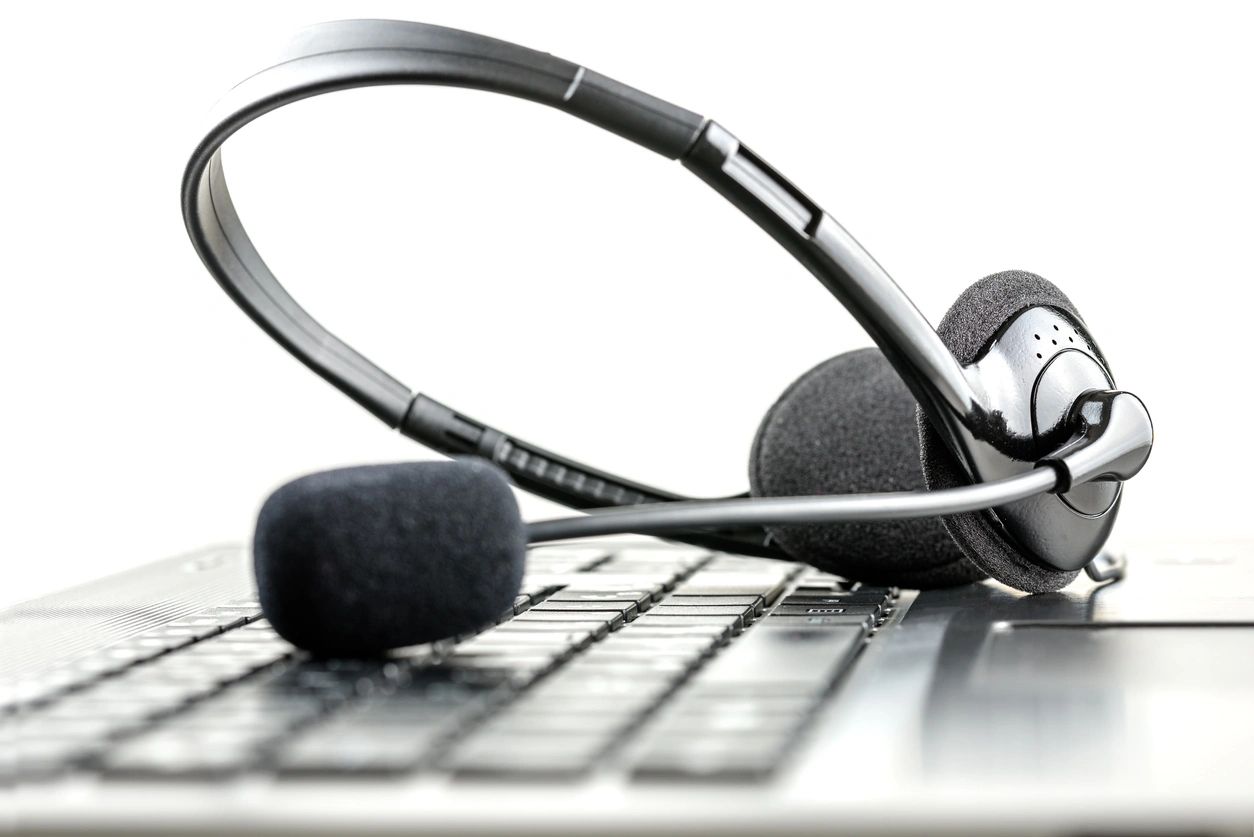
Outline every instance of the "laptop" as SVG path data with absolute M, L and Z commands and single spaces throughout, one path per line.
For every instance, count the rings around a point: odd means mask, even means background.
M 8 609 L 1 614 L 4 746 L 16 780 L 11 824 L 17 833 L 326 833 L 531 834 L 1252 833 L 1254 812 L 1254 550 L 1243 544 L 1158 545 L 1133 552 L 1127 579 L 1102 586 L 1083 578 L 1062 593 L 1028 596 L 989 582 L 923 593 L 853 583 L 799 564 L 725 555 L 638 537 L 531 549 L 522 592 L 510 610 L 478 632 L 372 659 L 315 659 L 286 644 L 268 625 L 256 601 L 247 550 L 232 545 L 167 559 Z

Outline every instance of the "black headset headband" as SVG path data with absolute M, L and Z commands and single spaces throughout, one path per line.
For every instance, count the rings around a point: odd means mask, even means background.
M 291 102 L 340 89 L 389 84 L 428 84 L 474 88 L 528 99 L 565 111 L 682 163 L 775 238 L 846 306 L 882 350 L 962 462 L 970 464 L 973 455 L 1004 457 L 985 430 L 988 411 L 932 327 L 885 271 L 834 219 L 716 123 L 563 59 L 483 36 L 419 23 L 390 21 L 349 21 L 317 25 L 303 31 L 277 63 L 239 84 L 222 101 L 210 128 L 187 165 L 182 186 L 183 213 L 188 232 L 206 266 L 236 303 L 289 352 L 383 421 L 412 438 L 444 453 L 481 455 L 499 465 L 524 489 L 578 509 L 689 499 L 680 495 L 637 483 L 556 455 L 467 417 L 403 385 L 321 326 L 287 293 L 258 254 L 232 206 L 219 149 L 234 132 L 258 116 Z M 676 539 L 747 553 L 778 556 L 761 529 L 709 532 L 675 534 Z

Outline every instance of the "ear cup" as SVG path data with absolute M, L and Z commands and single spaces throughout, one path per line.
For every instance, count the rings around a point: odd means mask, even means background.
M 971 364 L 1007 320 L 1026 308 L 1048 305 L 1081 319 L 1072 302 L 1055 286 L 1037 275 L 1021 271 L 1007 271 L 983 278 L 963 292 L 936 328 L 940 337 L 961 364 Z M 989 512 L 972 512 L 943 518 L 944 527 L 968 559 L 994 578 L 1018 589 L 1029 592 L 1050 592 L 1063 588 L 1075 578 L 1079 571 L 1061 571 L 1041 565 L 1026 554 L 1011 540 Z M 928 489 L 935 490 L 969 484 L 965 472 L 922 411 L 916 410 L 923 473 Z
M 921 489 L 925 486 L 920 461 L 914 399 L 878 348 L 845 353 L 816 366 L 790 386 L 767 413 L 758 431 L 751 454 L 750 483 L 753 496 L 793 496 Z M 965 558 L 938 519 L 923 519 L 826 525 L 801 525 L 768 527 L 773 539 L 796 559 L 859 581 L 922 588 L 956 585 L 984 578 L 986 574 Z

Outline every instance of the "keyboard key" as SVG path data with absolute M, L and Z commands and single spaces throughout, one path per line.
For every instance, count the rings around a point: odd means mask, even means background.
M 772 617 L 779 616 L 864 616 L 879 617 L 881 610 L 879 605 L 823 604 L 780 604 L 771 613 Z
M 201 776 L 236 772 L 253 765 L 262 740 L 253 732 L 220 732 L 168 733 L 156 731 L 125 741 L 104 754 L 101 758 L 102 767 L 108 773 L 123 775 L 168 776 Z
M 345 722 L 333 721 L 281 744 L 273 754 L 273 761 L 279 772 L 289 774 L 322 773 L 390 773 L 415 769 L 451 732 L 436 725 L 421 726 L 403 725 L 370 726 L 348 718 Z
M 72 666 L 47 672 L 37 677 L 25 678 L 18 680 L 6 680 L 0 683 L 0 701 L 9 709 L 19 706 L 29 706 L 47 702 L 71 689 L 78 687 L 98 676 L 98 672 L 80 670 Z
M 550 598 L 532 607 L 530 611 L 534 613 L 555 612 L 588 612 L 593 614 L 598 618 L 604 618 L 601 614 L 612 613 L 620 613 L 625 620 L 630 621 L 636 617 L 638 610 L 636 603 L 632 601 L 608 601 L 604 600 L 595 602 L 583 601 L 563 601 Z
M 509 625 L 527 625 L 539 622 L 568 623 L 582 623 L 590 621 L 598 621 L 604 624 L 609 630 L 616 630 L 625 623 L 624 615 L 620 612 L 614 611 L 554 611 L 540 612 L 533 608 L 510 621 Z
M 652 602 L 652 595 L 649 591 L 637 590 L 609 591 L 565 589 L 553 594 L 547 601 L 554 602 L 584 602 L 627 601 L 634 602 L 638 609 L 646 609 Z
M 654 741 L 640 756 L 633 767 L 633 775 L 639 779 L 756 780 L 768 777 L 780 762 L 790 740 L 788 735 L 776 733 L 760 733 L 755 735 L 709 736 Z
M 584 649 L 594 641 L 594 631 L 568 631 L 559 629 L 554 631 L 520 630 L 492 629 L 458 645 L 458 649 L 489 648 L 501 650 L 512 649 L 526 650 L 530 648 L 565 648 L 573 652 Z
M 637 578 L 624 581 L 611 581 L 602 576 L 590 576 L 574 576 L 569 579 L 560 593 L 554 593 L 554 596 L 574 594 L 584 592 L 605 593 L 609 592 L 646 593 L 656 602 L 666 595 L 667 591 L 662 582 L 648 581 Z
M 566 713 L 539 713 L 531 711 L 513 712 L 507 710 L 485 722 L 481 729 L 484 733 L 496 735 L 554 734 L 559 735 L 577 734 L 587 736 L 617 737 L 638 721 L 638 713 L 598 713 L 594 714 Z
M 682 620 L 683 624 L 668 624 L 654 623 L 642 624 L 642 617 L 634 621 L 628 638 L 635 639 L 649 638 L 654 639 L 689 638 L 703 638 L 715 644 L 719 644 L 732 636 L 736 629 L 733 622 L 709 623 L 702 621 Z
M 693 595 L 677 592 L 664 600 L 667 605 L 700 606 L 711 606 L 715 607 L 728 606 L 737 606 L 752 607 L 754 614 L 762 614 L 765 602 L 763 597 L 759 595 L 724 595 L 720 594 L 702 595 Z
M 517 632 L 510 636 L 480 636 L 457 645 L 451 655 L 455 656 L 516 654 L 527 655 L 541 655 L 563 660 L 582 648 L 587 643 L 580 643 L 579 639 L 585 639 L 587 635 L 558 633 L 534 632 Z
M 736 576 L 727 575 L 722 581 L 714 574 L 702 574 L 693 576 L 675 589 L 675 594 L 685 596 L 760 596 L 769 604 L 781 595 L 787 586 L 787 577 L 773 577 L 761 580 L 746 580 Z
M 598 571 L 581 576 L 575 576 L 566 586 L 582 586 L 603 589 L 612 589 L 620 585 L 642 585 L 650 587 L 657 586 L 669 590 L 685 575 L 685 569 L 678 567 L 655 566 L 636 570 L 620 572 L 611 572 L 604 568 L 598 568 Z
M 73 763 L 93 755 L 101 746 L 99 742 L 74 739 L 58 738 L 22 737 L 11 755 L 11 763 L 22 780 L 48 778 L 61 773 Z
M 825 628 L 795 629 L 769 629 L 765 627 L 771 617 L 719 655 L 697 675 L 689 688 L 708 686 L 731 687 L 765 685 L 773 689 L 787 689 L 798 695 L 817 694 L 825 691 L 860 649 L 865 635 L 864 631 L 856 626 L 844 625 Z
M 895 599 L 900 596 L 900 588 L 894 587 L 887 587 L 867 586 L 860 584 L 855 588 L 855 592 L 870 595 L 879 595 L 886 598 Z
M 564 672 L 551 677 L 532 690 L 533 699 L 541 700 L 547 697 L 614 697 L 660 698 L 672 689 L 672 682 L 666 679 L 647 679 L 599 674 L 583 674 L 567 677 Z
M 528 656 L 517 653 L 494 654 L 460 656 L 454 655 L 437 665 L 464 676 L 474 675 L 484 683 L 497 682 L 519 689 L 525 688 L 557 667 L 558 659 L 553 656 Z
M 610 552 L 607 548 L 567 545 L 553 545 L 555 546 L 533 547 L 527 551 L 527 566 L 529 570 L 540 569 L 550 572 L 584 572 L 593 568 L 610 558 Z
M 798 629 L 845 626 L 852 626 L 860 628 L 865 634 L 875 627 L 876 621 L 874 614 L 831 614 L 821 615 L 817 614 L 805 615 L 769 615 L 761 622 L 762 628 L 791 628 Z
M 268 701 L 262 696 L 255 696 L 253 700 L 238 699 L 233 696 L 207 699 L 167 721 L 165 727 L 189 731 L 196 730 L 234 730 L 239 729 L 284 731 L 311 721 L 325 712 L 327 706 L 322 700 L 311 697 L 270 695 Z
M 429 666 L 410 672 L 408 677 L 395 687 L 395 691 L 378 698 L 391 703 L 404 697 L 434 703 L 451 703 L 459 705 L 484 704 L 502 699 L 513 691 L 499 684 L 493 684 L 454 669 Z
M 662 716 L 650 726 L 650 734 L 664 738 L 691 736 L 739 736 L 758 733 L 785 734 L 797 729 L 806 719 L 812 710 L 815 702 L 804 698 L 789 698 L 775 699 L 747 696 L 742 698 L 696 699 L 674 701 L 662 710 Z
M 795 593 L 786 596 L 781 603 L 785 605 L 792 604 L 870 605 L 881 605 L 891 600 L 881 594 L 856 592 L 846 593 Z
M 515 618 L 509 622 L 484 632 L 479 637 L 491 636 L 498 637 L 511 635 L 516 633 L 543 632 L 566 634 L 574 632 L 584 632 L 596 640 L 607 635 L 610 629 L 609 623 L 601 621 L 572 621 L 558 620 L 554 621 L 526 620 Z
M 641 685 L 658 682 L 675 683 L 681 678 L 686 668 L 664 665 L 654 666 L 649 658 L 641 658 L 611 666 L 598 663 L 594 658 L 576 660 L 563 668 L 556 678 L 567 680 L 576 680 L 585 679 L 593 681 L 614 680 L 634 682 Z
M 662 720 L 671 716 L 700 717 L 711 715 L 747 715 L 755 717 L 781 717 L 793 719 L 803 718 L 813 710 L 816 704 L 813 697 L 794 694 L 770 695 L 735 694 L 719 696 L 704 695 L 695 690 L 683 690 L 663 709 Z
M 754 614 L 754 607 L 741 605 L 703 606 L 687 606 L 679 604 L 672 604 L 673 597 L 657 605 L 650 611 L 650 615 L 669 616 L 729 617 L 737 620 L 742 627 L 752 619 Z
M 695 667 L 698 657 L 687 659 L 680 657 L 645 657 L 638 654 L 615 654 L 611 652 L 604 655 L 589 656 L 580 660 L 579 664 L 583 670 L 594 670 L 602 673 L 626 676 L 644 676 L 665 673 L 679 677 Z
M 461 777 L 498 777 L 575 778 L 587 772 L 610 743 L 605 735 L 598 733 L 592 735 L 506 734 L 486 732 L 472 737 L 453 750 L 446 760 L 446 765 Z
M 634 653 L 641 656 L 697 656 L 707 654 L 717 643 L 717 637 L 696 635 L 654 636 L 650 634 L 638 635 L 634 630 L 624 632 L 599 644 L 580 659 L 608 653 Z
M 730 632 L 739 632 L 743 627 L 743 619 L 740 615 L 730 616 L 724 616 L 715 614 L 705 615 L 696 614 L 690 615 L 667 615 L 655 613 L 659 609 L 656 607 L 637 619 L 637 624 L 643 628 L 663 627 L 714 626 L 723 626 Z

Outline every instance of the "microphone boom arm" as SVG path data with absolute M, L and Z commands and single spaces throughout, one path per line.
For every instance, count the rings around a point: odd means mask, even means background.
M 616 534 L 662 534 L 705 527 L 824 524 L 935 517 L 988 509 L 1054 490 L 1059 484 L 1058 472 L 1050 467 L 1041 467 L 1008 478 L 945 490 L 776 498 L 750 498 L 714 501 L 687 501 L 595 511 L 581 516 L 538 521 L 527 525 L 527 541 L 534 543 Z

